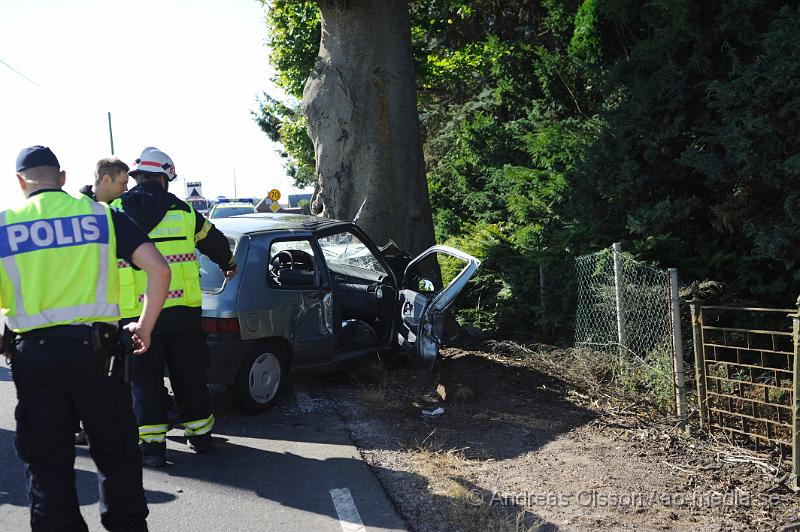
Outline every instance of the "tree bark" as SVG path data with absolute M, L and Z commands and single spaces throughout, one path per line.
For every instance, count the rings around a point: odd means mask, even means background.
M 318 0 L 322 21 L 322 37 L 315 67 L 304 88 L 302 104 L 316 156 L 317 189 L 312 205 L 312 212 L 331 218 L 352 219 L 364 203 L 358 222 L 379 245 L 391 239 L 413 256 L 432 244 L 434 237 L 417 110 L 415 75 L 411 49 L 408 0 Z

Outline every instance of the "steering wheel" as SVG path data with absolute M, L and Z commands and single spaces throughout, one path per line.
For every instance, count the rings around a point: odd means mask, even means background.
M 277 278 L 280 270 L 286 268 L 292 269 L 294 266 L 294 259 L 292 253 L 287 250 L 282 250 L 275 254 L 270 261 L 270 273 L 273 277 Z

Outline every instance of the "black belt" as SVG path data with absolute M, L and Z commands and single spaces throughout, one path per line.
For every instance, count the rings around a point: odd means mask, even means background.
M 90 325 L 61 325 L 37 329 L 25 332 L 18 333 L 19 340 L 23 340 L 31 338 L 41 338 L 54 337 L 71 338 L 83 340 L 91 340 L 91 329 Z

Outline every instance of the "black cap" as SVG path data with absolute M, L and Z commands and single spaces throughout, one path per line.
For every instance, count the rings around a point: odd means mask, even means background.
M 43 166 L 53 166 L 60 169 L 60 164 L 53 152 L 47 147 L 37 145 L 26 148 L 20 151 L 16 161 L 16 173 L 22 172 L 31 168 Z

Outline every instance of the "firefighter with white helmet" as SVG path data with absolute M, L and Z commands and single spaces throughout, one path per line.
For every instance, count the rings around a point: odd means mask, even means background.
M 201 327 L 201 294 L 196 247 L 217 264 L 228 279 L 236 273 L 236 263 L 225 236 L 206 219 L 185 202 L 168 192 L 169 183 L 176 178 L 175 164 L 167 154 L 153 146 L 144 149 L 129 174 L 138 184 L 111 205 L 121 209 L 146 232 L 170 265 L 172 280 L 164 307 L 153 331 L 151 348 L 144 356 L 135 358 L 131 379 L 134 406 L 144 466 L 156 467 L 166 464 L 166 446 L 168 395 L 163 383 L 165 364 L 168 369 L 177 407 L 189 447 L 199 453 L 210 449 L 214 418 L 206 385 L 206 370 L 210 356 Z M 119 269 L 120 281 L 120 308 L 123 319 L 135 319 L 141 310 L 142 295 L 145 285 L 142 275 L 128 264 L 121 264 Z

